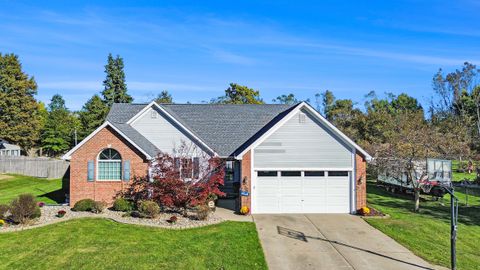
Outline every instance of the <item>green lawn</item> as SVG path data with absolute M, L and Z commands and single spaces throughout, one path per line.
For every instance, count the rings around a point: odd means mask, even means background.
M 62 187 L 62 180 L 58 179 L 50 180 L 27 176 L 17 175 L 0 175 L 3 176 L 0 180 L 0 203 L 8 203 L 17 196 L 24 193 L 31 193 L 37 196 L 37 201 L 42 201 L 48 204 L 55 204 L 64 202 L 65 199 L 64 194 L 61 189 Z
M 369 182 L 367 188 L 369 205 L 390 215 L 390 219 L 368 219 L 367 222 L 391 237 L 431 263 L 448 267 L 450 263 L 450 220 L 449 195 L 442 200 L 445 205 L 441 205 L 442 201 L 431 201 L 429 197 L 424 197 L 425 201 L 421 201 L 421 213 L 412 213 L 413 203 L 410 196 L 403 196 L 391 194 L 376 186 L 374 182 Z M 469 196 L 469 207 L 465 206 L 465 195 L 460 191 L 455 192 L 460 199 L 458 236 L 457 247 L 458 269 L 480 269 L 480 220 L 480 196 Z
M 267 269 L 266 264 L 254 223 L 248 222 L 227 222 L 201 228 L 179 231 L 122 224 L 104 219 L 77 219 L 40 228 L 12 233 L 0 234 L 0 269 Z
M 475 180 L 476 178 L 476 172 L 474 169 L 474 172 L 470 173 L 471 174 L 465 173 L 457 172 L 459 164 L 459 161 L 457 160 L 453 160 L 452 163 L 453 181 L 459 181 L 467 179 L 470 180 Z

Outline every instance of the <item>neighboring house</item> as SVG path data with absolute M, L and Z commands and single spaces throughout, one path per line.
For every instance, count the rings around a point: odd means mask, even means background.
M 148 176 L 149 163 L 159 151 L 170 153 L 183 142 L 193 143 L 206 154 L 219 156 L 227 161 L 224 191 L 228 194 L 227 199 L 236 203 L 236 208 L 247 205 L 253 213 L 352 213 L 366 205 L 366 161 L 372 157 L 330 123 L 308 104 L 303 102 L 293 105 L 266 104 L 260 105 L 182 104 L 113 104 L 104 124 L 97 129 L 63 157 L 70 160 L 70 204 L 86 198 L 111 202 L 117 192 L 125 188 L 134 176 Z
M 11 144 L 7 141 L 3 139 L 0 138 L 0 156 L 20 156 L 21 154 L 21 147 L 17 145 Z

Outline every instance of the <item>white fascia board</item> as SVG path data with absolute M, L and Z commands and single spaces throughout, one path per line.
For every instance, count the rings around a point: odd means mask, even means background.
M 219 155 L 210 147 L 186 127 L 181 123 L 174 117 L 158 104 L 154 101 L 153 101 L 149 104 L 138 113 L 129 120 L 128 119 L 127 124 L 132 125 L 135 121 L 139 119 L 147 112 L 149 108 L 155 106 L 171 119 L 176 124 L 179 126 L 186 132 L 196 140 L 201 143 L 204 147 L 213 153 L 214 157 Z
M 134 122 L 140 118 L 141 118 L 142 115 L 146 113 L 147 110 L 153 106 L 153 104 L 157 104 L 156 103 L 154 100 L 147 105 L 140 111 L 126 122 L 126 124 L 132 125 Z
M 89 140 L 101 130 L 107 126 L 108 125 L 109 125 L 108 121 L 106 121 L 85 138 L 78 144 L 64 155 L 61 158 L 61 159 L 66 160 L 70 160 L 72 154 L 79 148 Z
M 301 102 L 290 112 L 282 119 L 255 141 L 248 147 L 242 151 L 239 155 L 235 157 L 240 160 L 247 151 L 254 148 L 260 144 L 274 132 L 280 128 L 284 124 L 289 120 L 298 112 L 303 108 L 305 108 L 308 110 L 323 123 L 327 126 L 330 130 L 339 135 L 342 140 L 349 145 L 350 145 L 363 154 L 369 162 L 372 158 L 369 154 L 342 132 L 327 120 L 307 103 L 305 102 Z
M 64 155 L 61 158 L 65 160 L 69 160 L 71 159 L 71 155 L 79 148 L 94 136 L 101 130 L 107 126 L 109 126 L 113 129 L 119 134 L 136 148 L 149 159 L 153 158 L 149 155 L 142 149 L 130 139 L 122 132 L 113 125 L 107 121 L 106 121 L 78 144 Z

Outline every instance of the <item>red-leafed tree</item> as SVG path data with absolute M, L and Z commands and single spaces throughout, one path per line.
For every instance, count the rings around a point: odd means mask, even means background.
M 187 209 L 198 205 L 205 204 L 209 196 L 213 194 L 220 196 L 226 195 L 218 189 L 224 182 L 224 161 L 217 157 L 210 157 L 194 145 L 183 144 L 175 150 L 173 154 L 165 153 L 159 153 L 153 162 L 151 162 L 148 179 L 144 178 L 139 178 L 135 179 L 129 189 L 122 195 L 133 199 L 137 201 L 147 199 L 154 200 L 162 206 L 180 210 L 185 216 L 187 213 Z

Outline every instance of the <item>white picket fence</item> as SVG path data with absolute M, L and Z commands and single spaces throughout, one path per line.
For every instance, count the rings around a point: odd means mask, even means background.
M 44 178 L 52 179 L 59 178 L 63 178 L 69 167 L 69 162 L 63 160 L 38 157 L 10 156 L 0 156 L 0 173 L 6 173 L 19 174 Z

